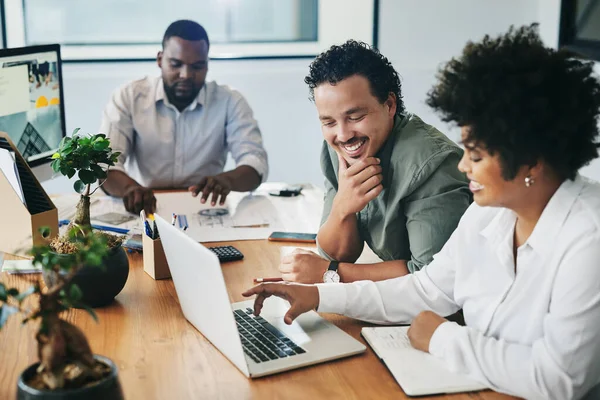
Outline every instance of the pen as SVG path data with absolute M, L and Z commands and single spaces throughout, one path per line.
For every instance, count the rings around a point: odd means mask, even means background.
M 148 220 L 146 220 L 144 221 L 145 231 L 146 235 L 151 239 L 153 238 L 153 233 L 149 223 Z
M 175 225 L 175 223 L 177 219 L 177 214 L 173 213 L 172 215 L 172 219 L 171 223 L 174 227 Z
M 274 277 L 276 278 L 254 278 L 254 283 L 258 283 L 275 282 L 279 282 L 283 281 L 283 279 L 279 277 Z
M 265 223 L 261 224 L 243 225 L 235 225 L 231 227 L 235 228 L 256 228 L 269 227 L 269 223 Z
M 125 234 L 129 233 L 129 229 L 107 226 L 103 225 L 91 224 L 91 227 L 98 230 L 107 231 L 116 233 Z M 68 220 L 59 220 L 59 227 L 61 226 L 68 225 L 70 221 Z
M 94 229 L 112 232 L 116 233 L 125 234 L 129 233 L 129 229 L 123 228 L 113 227 L 101 225 L 91 224 L 91 227 Z

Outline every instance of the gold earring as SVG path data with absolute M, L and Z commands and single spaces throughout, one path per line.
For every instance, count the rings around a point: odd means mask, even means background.
M 530 187 L 535 183 L 535 179 L 528 175 L 529 176 L 525 177 L 525 185 L 526 187 Z

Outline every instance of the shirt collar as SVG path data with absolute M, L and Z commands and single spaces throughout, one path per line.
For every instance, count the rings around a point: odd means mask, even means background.
M 199 106 L 203 106 L 206 102 L 206 82 L 202 87 L 195 99 L 184 109 L 184 111 L 189 110 L 191 111 L 196 109 Z M 159 78 L 157 84 L 155 96 L 155 103 L 159 103 L 161 101 L 168 106 L 172 106 L 169 101 L 165 93 L 164 88 L 164 83 L 162 78 Z
M 530 246 L 539 254 L 549 254 L 552 250 L 554 241 L 562 227 L 574 203 L 583 187 L 583 180 L 578 174 L 575 180 L 566 180 L 553 195 L 543 211 L 532 233 L 526 242 Z M 496 244 L 498 244 L 506 239 L 506 235 L 511 232 L 516 222 L 516 214 L 512 211 L 508 209 L 503 209 L 480 232 L 480 234 Z
M 480 234 L 490 241 L 494 242 L 494 244 L 498 244 L 506 239 L 506 235 L 511 232 L 516 222 L 516 214 L 511 210 L 503 207 L 488 224 L 480 232 Z
M 532 233 L 526 242 L 539 254 L 548 254 L 552 252 L 554 243 L 565 222 L 575 202 L 584 186 L 582 177 L 578 174 L 574 180 L 565 180 L 554 194 L 544 209 Z

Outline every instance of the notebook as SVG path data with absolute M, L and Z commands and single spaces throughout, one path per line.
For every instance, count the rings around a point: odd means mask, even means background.
M 407 334 L 409 326 L 388 327 L 362 328 L 361 334 L 377 355 L 386 365 L 398 383 L 407 395 L 414 396 L 474 391 L 487 389 L 487 387 L 465 376 L 451 372 L 444 366 L 442 362 L 429 353 L 423 352 L 412 347 Z

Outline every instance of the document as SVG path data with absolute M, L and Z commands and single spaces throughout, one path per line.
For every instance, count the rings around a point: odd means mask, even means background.
M 370 327 L 362 328 L 361 333 L 377 355 L 386 365 L 398 383 L 407 395 L 413 396 L 474 391 L 487 389 L 487 387 L 465 376 L 449 371 L 442 362 L 430 354 L 413 348 L 407 334 L 409 326 L 396 326 L 394 327 Z
M 15 158 L 14 153 L 8 150 L 2 148 L 0 151 L 0 169 L 19 197 L 25 206 L 26 204 L 24 194 L 21 183 Z

